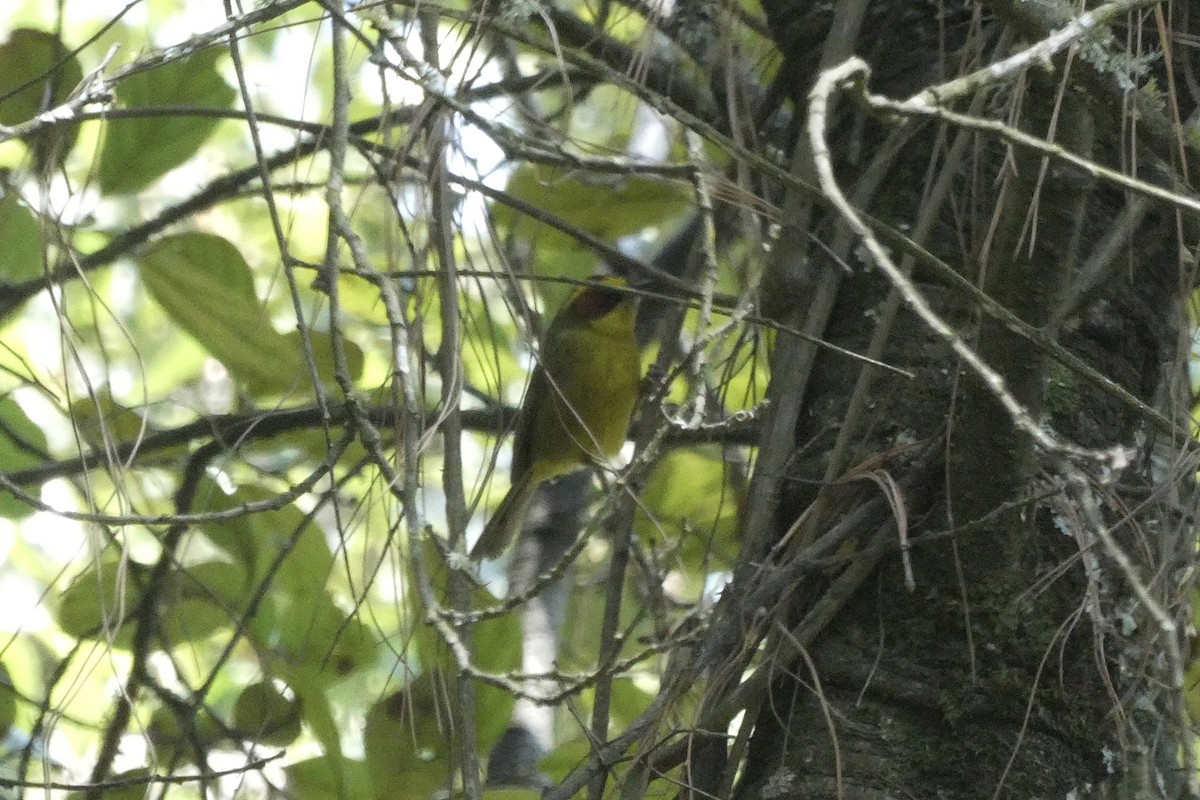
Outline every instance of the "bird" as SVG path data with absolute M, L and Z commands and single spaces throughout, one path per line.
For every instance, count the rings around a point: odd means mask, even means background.
M 614 276 L 596 276 L 577 288 L 546 329 L 517 419 L 510 472 L 511 487 L 485 527 L 469 555 L 476 560 L 499 557 L 518 536 L 535 492 L 541 484 L 589 465 L 600 464 L 617 454 L 623 445 L 638 400 L 641 377 L 641 358 L 635 335 L 637 299 L 624 279 Z

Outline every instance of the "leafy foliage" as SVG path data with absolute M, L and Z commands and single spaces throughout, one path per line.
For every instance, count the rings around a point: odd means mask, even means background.
M 135 73 L 120 82 L 115 96 L 121 108 L 144 114 L 128 119 L 112 120 L 107 124 L 96 176 L 102 192 L 111 195 L 130 193 L 147 187 L 169 171 L 193 157 L 219 123 L 218 118 L 190 115 L 188 110 L 217 111 L 228 107 L 236 93 L 222 78 L 217 67 L 223 51 L 214 48 L 197 52 L 187 58 Z
M 4 74 L 5 90 L 0 97 L 0 125 L 17 125 L 41 114 L 50 112 L 65 101 L 78 86 L 83 76 L 81 63 L 52 32 L 30 28 L 16 28 L 0 48 L 0 74 Z M 39 169 L 56 166 L 64 159 L 74 143 L 79 130 L 74 124 L 28 134 L 23 137 Z
M 789 153 L 806 154 L 808 88 L 787 85 L 821 48 L 785 53 L 786 35 L 828 24 L 825 3 L 797 14 L 791 4 L 614 4 L 348 4 L 346 8 L 279 0 L 239 8 L 149 0 L 118 11 L 21 1 L 0 14 L 0 195 L 0 587 L 11 602 L 0 652 L 0 717 L 16 782 L 33 795 L 47 776 L 80 796 L 284 796 L 305 800 L 529 799 L 546 787 L 599 796 L 673 795 L 706 766 L 726 797 L 747 770 L 748 737 L 787 717 L 766 683 L 794 678 L 827 710 L 817 668 L 793 629 L 793 599 L 830 598 L 854 557 L 883 551 L 859 529 L 833 540 L 861 483 L 891 515 L 909 558 L 907 484 L 889 471 L 917 448 L 901 395 L 853 378 L 811 388 L 805 404 L 765 407 L 773 428 L 761 429 L 766 391 L 837 360 L 955 399 L 963 368 L 943 339 L 921 338 L 892 361 L 866 352 L 910 343 L 873 325 L 895 319 L 899 296 L 853 233 Z M 522 547 L 497 563 L 473 564 L 465 554 L 506 487 L 513 409 L 538 361 L 539 330 L 580 280 L 619 271 L 643 294 L 644 399 L 621 460 L 596 464 L 594 482 L 561 480 L 540 498 Z M 993 238 L 992 224 L 969 227 L 985 203 L 986 146 L 958 172 L 951 246 L 932 254 L 907 241 L 917 177 L 902 185 L 900 223 L 862 201 L 921 289 L 976 325 L 988 315 L 950 257 Z M 830 123 L 843 171 L 870 195 L 876 158 L 914 145 L 948 160 L 950 122 L 926 145 L 924 122 L 900 130 L 862 103 Z M 1154 108 L 1163 106 L 1156 53 L 1126 54 L 1109 34 L 1087 40 L 1080 57 Z M 801 324 L 801 304 L 814 299 L 845 314 L 829 349 Z M 776 447 L 770 477 L 800 488 L 765 499 L 747 489 L 758 447 Z M 958 619 L 967 600 L 935 589 L 893 603 Z M 936 16 L 938 35 L 1000 39 L 989 9 L 987 23 Z M 852 288 L 835 302 L 804 271 L 826 256 Z M 717 605 L 738 564 L 771 576 L 736 588 L 761 606 Z M 1058 384 L 1075 390 L 1047 414 L 1067 415 L 1090 399 L 1073 363 Z M 875 47 L 899 66 L 866 83 L 909 86 L 913 56 Z M 1035 625 L 992 596 L 1012 641 L 1029 640 Z M 925 698 L 904 674 L 876 679 L 914 708 Z M 968 630 L 972 678 L 976 659 L 999 660 L 993 638 Z M 945 692 L 936 725 L 960 725 L 970 707 Z M 969 686 L 1031 693 L 1023 671 L 1005 666 L 1002 682 Z M 767 363 L 800 341 L 814 350 L 773 375 Z M 1047 326 L 1074 336 L 1091 322 L 1077 313 Z M 874 413 L 832 421 L 853 394 Z M 923 5 L 889 10 L 888 25 L 908 25 Z M 1195 715 L 1199 669 L 1192 661 L 1185 697 Z M 1008 103 L 1000 88 L 978 85 L 982 105 Z M 1116 594 L 1108 586 L 1085 604 L 1097 616 Z M 939 406 L 927 445 L 957 413 Z M 889 447 L 845 461 L 886 433 Z M 970 134 L 980 138 L 1009 144 L 993 125 Z M 781 766 L 766 796 L 794 778 Z M 1061 513 L 1060 533 L 1088 527 Z M 815 606 L 822 626 L 843 607 Z M 728 627 L 709 640 L 718 607 Z M 801 443 L 803 424 L 824 426 Z
M 609 248 L 674 227 L 694 202 L 689 182 L 636 173 L 595 175 L 568 166 L 530 161 L 499 172 L 503 192 L 484 205 L 462 204 L 449 255 L 475 265 L 501 252 L 479 222 L 520 249 L 535 281 L 520 301 L 499 282 L 463 277 L 451 311 L 437 279 L 422 274 L 438 223 L 408 174 L 377 182 L 390 168 L 378 143 L 418 128 L 358 129 L 345 168 L 344 206 L 361 239 L 337 250 L 341 274 L 309 269 L 303 259 L 323 260 L 329 135 L 290 111 L 294 99 L 312 91 L 317 120 L 328 110 L 329 53 L 321 42 L 310 74 L 275 60 L 277 48 L 317 42 L 314 22 L 281 6 L 234 24 L 245 48 L 235 60 L 215 18 L 209 35 L 128 41 L 143 34 L 128 18 L 89 41 L 82 23 L 66 18 L 61 41 L 47 21 L 15 30 L 0 51 L 0 125 L 18 125 L 64 101 L 111 112 L 66 125 L 47 123 L 0 151 L 6 169 L 0 207 L 0 278 L 34 300 L 8 308 L 0 420 L 0 465 L 17 483 L 0 490 L 0 515 L 20 527 L 5 572 L 40 596 L 35 606 L 52 612 L 13 631 L 21 644 L 42 649 L 45 668 L 9 649 L 23 692 L 0 695 L 0 722 L 32 735 L 29 752 L 47 747 L 38 723 L 50 709 L 66 712 L 65 740 L 54 740 L 52 761 L 86 773 L 78 759 L 106 737 L 143 737 L 156 754 L 142 768 L 110 776 L 133 795 L 157 775 L 215 768 L 217 754 L 288 749 L 287 766 L 263 774 L 300 797 L 422 798 L 453 785 L 462 658 L 428 621 L 423 590 L 462 612 L 486 613 L 501 601 L 482 585 L 455 599 L 443 546 L 415 545 L 407 501 L 379 462 L 400 466 L 410 445 L 400 434 L 405 392 L 416 388 L 419 414 L 445 413 L 448 388 L 431 355 L 447 341 L 443 315 L 458 314 L 464 326 L 457 353 L 471 398 L 518 399 L 539 327 L 529 310 L 552 311 L 572 287 L 600 265 L 597 243 Z M 668 539 L 697 525 L 727 540 L 732 516 L 715 455 L 679 452 L 654 474 L 645 510 Z M 522 664 L 522 632 L 518 608 L 471 625 L 471 669 L 494 677 L 516 674 Z M 566 125 L 573 137 L 624 145 L 635 117 L 629 95 L 605 88 Z M 513 678 L 474 682 L 473 734 L 482 752 L 502 738 L 514 709 Z M 432 526 L 416 538 L 448 536 L 439 501 L 444 446 L 430 428 L 417 443 L 421 511 Z M 276 171 L 265 186 L 232 88 L 236 70 L 248 78 L 256 110 L 295 128 L 286 142 L 256 123 Z M 469 497 L 481 496 L 500 429 L 487 422 L 461 442 Z M 627 725 L 650 700 L 630 676 L 653 682 L 653 662 L 626 671 L 614 686 L 614 723 Z M 66 261 L 83 263 L 51 307 L 36 286 Z M 132 720 L 111 715 L 101 688 L 115 683 L 132 696 Z M 392 85 L 363 72 L 354 88 L 356 114 L 380 112 L 360 96 Z M 115 41 L 122 44 L 96 84 L 70 95 Z M 470 159 L 491 158 L 477 129 L 453 145 Z M 670 481 L 671 465 L 709 470 L 695 487 Z M 40 201 L 50 189 L 73 196 L 73 217 Z M 56 509 L 42 514 L 11 489 L 19 488 Z M 599 550 L 580 561 L 588 573 L 600 568 Z M 165 23 L 172 13 L 151 3 L 150 13 Z M 595 620 L 577 630 L 595 642 Z M 41 534 L 37 520 L 53 520 L 53 534 Z M 298 26 L 273 29 L 272 16 Z

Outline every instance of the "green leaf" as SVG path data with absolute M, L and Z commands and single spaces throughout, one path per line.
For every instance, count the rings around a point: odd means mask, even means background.
M 524 165 L 513 173 L 506 188 L 507 193 L 611 245 L 620 238 L 675 219 L 689 210 L 693 204 L 690 188 L 684 184 L 637 176 L 581 176 L 576 170 L 554 166 Z M 533 245 L 535 257 L 534 274 L 581 280 L 595 272 L 598 259 L 594 252 L 572 236 L 511 206 L 496 201 L 490 208 L 496 225 Z M 571 290 L 569 286 L 549 284 L 541 289 L 551 311 L 564 301 Z
M 341 759 L 339 765 L 345 785 L 344 790 L 334 779 L 334 770 L 331 760 L 324 755 L 286 766 L 285 770 L 288 780 L 288 796 L 301 800 L 339 800 L 344 797 L 357 798 L 367 798 L 369 791 L 369 783 L 365 763 L 359 760 Z
M 4 737 L 15 722 L 17 713 L 17 697 L 15 688 L 6 668 L 3 663 L 0 663 L 0 738 Z
M 535 790 L 530 788 L 510 787 L 486 787 L 482 793 L 483 800 L 538 800 L 543 793 L 539 790 Z
M 0 283 L 16 283 L 40 277 L 43 273 L 41 233 L 37 220 L 31 211 L 19 202 L 17 194 L 9 190 L 0 201 L 0 238 L 3 242 L 0 252 Z
M 174 577 L 179 597 L 185 599 L 195 598 L 208 600 L 216 605 L 223 607 L 226 615 L 235 614 L 244 608 L 249 601 L 247 573 L 243 564 L 219 560 L 201 562 L 191 566 Z
M 143 418 L 138 413 L 115 402 L 109 392 L 105 390 L 99 392 L 93 397 L 84 397 L 77 400 L 70 405 L 68 413 L 78 435 L 94 449 L 103 449 L 105 445 L 118 441 L 131 441 L 143 436 L 147 430 Z
M 186 708 L 160 706 L 154 709 L 145 728 L 146 737 L 153 746 L 156 757 L 163 760 L 158 763 L 195 763 L 196 749 L 206 750 L 212 747 L 229 744 L 228 726 L 215 720 L 208 709 L 190 711 Z
M 205 523 L 202 530 L 207 539 L 231 556 L 234 562 L 240 566 L 247 577 L 247 585 L 255 583 L 268 570 L 268 565 L 260 562 L 264 555 L 259 529 L 255 523 L 261 515 L 242 514 L 223 521 Z M 200 480 L 195 493 L 194 509 L 198 513 L 227 511 L 270 497 L 268 492 L 256 486 L 245 486 L 228 495 L 213 479 L 205 477 Z M 268 515 L 275 512 L 264 512 Z
M 233 715 L 233 726 L 246 740 L 278 747 L 286 746 L 298 738 L 301 732 L 300 704 L 296 700 L 289 698 L 270 681 L 261 681 L 247 686 L 239 695 L 235 703 Z
M 42 709 L 39 700 L 44 682 L 46 651 L 42 633 L 23 632 L 9 637 L 3 649 L 4 662 L 0 666 L 0 684 L 5 694 L 12 695 L 16 702 L 15 723 L 20 730 L 28 730 L 41 715 Z M 0 739 L 6 731 L 0 728 Z
M 506 614 L 476 624 L 472 632 L 472 653 L 476 666 L 485 671 L 496 673 L 512 672 L 520 668 L 523 638 L 519 617 L 515 614 Z M 478 738 L 482 747 L 487 748 L 497 741 L 507 728 L 515 701 L 511 694 L 491 684 L 476 682 L 475 689 Z M 492 604 L 491 598 L 487 595 L 487 601 L 476 602 L 477 608 Z
M 173 647 L 201 641 L 232 625 L 229 611 L 209 598 L 190 597 L 176 600 L 162 611 L 162 636 Z
M 439 728 L 437 722 L 441 718 L 431 692 L 423 686 L 429 681 L 423 681 L 407 690 L 399 691 L 375 703 L 368 711 L 364 731 L 364 747 L 367 769 L 371 783 L 373 800 L 418 800 L 431 797 L 436 791 L 447 785 L 450 768 L 448 738 Z
M 356 616 L 350 616 L 338 607 L 326 593 L 310 587 L 309 591 L 277 599 L 282 608 L 278 633 L 279 641 L 274 649 L 281 657 L 281 669 L 305 668 L 329 682 L 374 665 L 378 647 L 378 638 L 372 630 Z
M 113 553 L 105 553 L 98 566 L 90 567 L 80 574 L 60 596 L 55 618 L 61 630 L 71 636 L 80 639 L 112 639 L 115 647 L 125 648 L 129 646 L 132 634 L 127 623 L 135 611 L 140 594 L 136 587 L 136 579 L 129 573 L 142 567 Z
M 615 725 L 622 727 L 636 719 L 650 704 L 657 697 L 657 692 L 649 692 L 640 687 L 634 679 L 627 677 L 615 677 L 612 683 L 612 691 L 610 711 L 612 720 Z
M 0 125 L 17 125 L 63 103 L 82 80 L 83 73 L 79 62 L 59 38 L 50 33 L 24 28 L 13 31 L 6 43 L 0 46 Z M 75 141 L 79 125 L 62 123 L 25 138 L 26 144 L 34 155 L 39 171 L 62 163 Z
M 219 109 L 228 109 L 236 93 L 220 76 L 215 66 L 223 51 L 214 48 L 127 77 L 118 84 L 115 91 L 118 102 L 127 109 L 147 108 L 147 116 L 137 119 L 111 120 L 107 123 L 97 176 L 101 191 L 109 195 L 139 191 L 170 170 L 191 158 L 220 122 L 218 118 L 184 114 L 170 107 L 185 106 Z
M 163 598 L 161 621 L 163 639 L 172 646 L 197 642 L 231 626 L 247 600 L 243 570 L 238 565 L 214 560 L 171 574 Z M 125 624 L 136 609 L 141 596 L 135 571 L 145 569 L 142 565 L 126 560 L 124 567 L 119 556 L 105 553 L 98 568 L 91 567 L 78 576 L 60 597 L 56 617 L 61 630 L 77 638 L 104 639 L 114 630 L 118 631 L 116 645 L 122 647 L 128 646 L 130 634 Z
M 536 207 L 548 210 L 568 223 L 610 243 L 621 237 L 670 220 L 689 210 L 692 204 L 691 191 L 688 185 L 655 178 L 632 176 L 583 176 L 575 169 L 542 165 L 523 165 L 512 175 L 506 188 L 507 193 Z M 492 205 L 493 218 L 504 227 L 521 229 L 525 236 L 536 239 L 539 245 L 573 243 L 573 238 L 553 227 L 536 221 L 522 212 L 500 202 Z
M 576 738 L 558 744 L 538 764 L 539 769 L 543 772 L 555 783 L 561 782 L 573 770 L 581 765 L 592 754 L 593 748 L 588 739 Z
M 148 796 L 152 796 L 153 792 L 152 788 L 156 783 L 148 779 L 156 774 L 145 768 L 137 768 L 114 774 L 108 780 L 117 785 L 103 790 L 101 796 L 106 800 L 143 800 Z M 66 795 L 67 800 L 83 800 L 87 795 L 81 791 L 73 791 Z
M 309 337 L 317 370 L 322 382 L 331 385 L 335 383 L 335 365 L 331 335 L 323 332 L 310 332 Z M 343 339 L 343 346 L 347 372 L 352 381 L 357 381 L 361 377 L 364 361 L 363 351 L 353 342 Z M 302 353 L 303 340 L 300 331 L 292 331 L 284 334 L 284 338 L 297 354 Z
M 486 672 L 505 673 L 518 670 L 521 664 L 523 635 L 518 614 L 507 614 L 480 621 L 472 629 L 472 660 L 475 666 Z M 508 726 L 514 702 L 513 696 L 499 688 L 482 682 L 475 682 L 477 732 L 481 748 L 486 749 L 498 740 Z M 419 664 L 424 673 L 454 675 L 458 665 L 441 636 L 432 625 L 418 624 L 412 628 L 408 656 L 411 662 Z M 436 545 L 426 538 L 423 553 L 433 585 L 444 586 L 450 580 L 444 559 Z M 481 610 L 493 607 L 499 602 L 485 587 L 477 585 L 472 590 L 470 606 L 471 610 Z
M 42 430 L 29 419 L 17 403 L 10 397 L 0 398 L 0 464 L 5 472 L 11 472 L 42 463 L 47 456 L 47 443 Z M 31 515 L 35 509 L 0 486 L 0 518 L 18 519 Z M 38 494 L 37 487 L 26 487 L 35 498 Z
M 148 739 L 154 746 L 157 755 L 168 754 L 174 757 L 187 757 L 182 754 L 187 753 L 187 741 L 186 734 L 177 714 L 169 708 L 160 706 L 152 712 L 149 722 L 146 726 L 146 734 Z
M 341 749 L 340 730 L 335 720 L 325 689 L 326 681 L 312 670 L 297 670 L 287 674 L 288 681 L 296 694 L 304 719 L 323 748 L 333 785 L 341 788 L 338 798 L 349 798 L 348 773 Z
M 283 391 L 304 387 L 310 380 L 297 347 L 274 329 L 255 293 L 249 267 L 235 246 L 221 237 L 204 233 L 186 233 L 159 239 L 144 252 L 138 262 L 143 281 L 154 298 L 177 323 L 254 390 Z
M 727 469 L 718 446 L 673 449 L 660 460 L 649 477 L 635 519 L 635 531 L 647 541 L 679 543 L 685 555 L 698 556 L 712 551 L 729 557 L 737 549 L 734 540 L 740 498 L 727 481 Z
M 332 569 L 333 556 L 328 543 L 319 527 L 293 504 L 286 504 L 277 509 L 206 524 L 203 529 L 206 536 L 212 543 L 229 554 L 245 573 L 247 585 L 256 585 L 271 573 L 273 586 L 283 591 L 305 596 L 318 595 Z M 202 512 L 226 511 L 270 500 L 276 495 L 260 487 L 250 485 L 242 487 L 232 494 L 227 494 L 214 482 L 205 478 L 197 490 L 196 510 Z M 277 568 L 274 564 L 282 553 L 286 556 Z
M 347 613 L 339 608 L 322 588 L 333 567 L 333 556 L 322 530 L 294 505 L 288 504 L 278 509 L 206 524 L 202 530 L 208 540 L 231 557 L 238 573 L 230 572 L 221 589 L 208 580 L 204 583 L 239 612 L 264 579 L 272 583 L 250 622 L 250 634 L 272 658 L 273 667 L 280 675 L 299 668 L 310 668 L 328 682 L 375 664 L 379 638 L 356 617 L 347 621 Z M 197 492 L 196 511 L 224 511 L 271 499 L 273 494 L 256 486 L 246 486 L 227 495 L 212 481 L 205 478 Z M 241 590 L 233 591 L 238 575 L 244 575 Z
M 311 594 L 322 586 L 333 568 L 333 556 L 323 532 L 295 506 L 289 505 L 278 510 L 255 518 L 256 536 L 264 555 L 271 555 L 272 561 L 281 547 L 289 548 L 286 558 L 277 573 L 278 584 L 282 589 L 299 594 Z
M 208 561 L 190 567 L 171 576 L 171 584 L 162 613 L 163 637 L 173 646 L 201 641 L 222 630 L 230 628 L 239 619 L 250 600 L 251 592 L 247 583 L 245 566 L 225 561 Z

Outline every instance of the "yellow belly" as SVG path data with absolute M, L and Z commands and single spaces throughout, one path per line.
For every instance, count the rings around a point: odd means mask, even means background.
M 640 366 L 636 345 L 631 341 L 599 336 L 593 331 L 565 334 L 579 340 L 559 343 L 565 352 L 581 354 L 586 364 L 543 363 L 547 393 L 551 401 L 541 403 L 531 429 L 532 437 L 530 452 L 533 480 L 541 482 L 593 463 L 602 463 L 619 452 L 626 438 L 630 418 L 634 410 L 639 390 Z

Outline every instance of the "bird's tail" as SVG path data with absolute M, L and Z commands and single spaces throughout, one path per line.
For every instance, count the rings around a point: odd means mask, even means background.
M 527 509 L 538 484 L 531 479 L 527 471 L 511 488 L 487 524 L 471 551 L 470 558 L 477 560 L 499 557 L 518 535 L 525 520 Z

